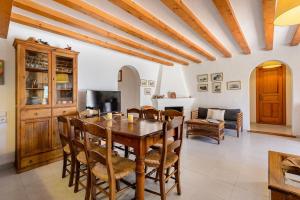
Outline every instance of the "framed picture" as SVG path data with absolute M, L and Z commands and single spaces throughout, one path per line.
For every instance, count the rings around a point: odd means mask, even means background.
M 122 70 L 119 70 L 118 75 L 118 82 L 121 82 L 122 80 Z
M 148 80 L 148 86 L 151 87 L 155 87 L 155 81 L 153 80 Z
M 230 81 L 228 82 L 227 83 L 227 90 L 241 90 L 241 81 Z
M 197 75 L 197 82 L 208 82 L 208 74 L 200 74 L 202 75 Z
M 198 84 L 197 86 L 198 92 L 207 92 L 208 90 L 208 84 Z
M 221 82 L 213 82 L 212 85 L 212 92 L 215 93 L 221 93 L 221 90 L 222 86 Z
M 212 73 L 211 76 L 211 81 L 214 81 L 212 82 L 217 81 L 223 81 L 223 73 Z
M 143 87 L 147 87 L 147 80 L 143 79 L 141 79 L 141 86 Z
M 4 85 L 5 81 L 4 83 L 4 60 L 0 60 L 0 85 Z
M 144 95 L 151 95 L 151 88 L 144 88 Z

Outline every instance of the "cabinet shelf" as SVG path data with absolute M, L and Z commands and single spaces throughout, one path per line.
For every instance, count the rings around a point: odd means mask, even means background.
M 69 88 L 65 89 L 55 89 L 58 91 L 72 91 L 74 89 L 72 88 Z
M 25 67 L 26 71 L 33 72 L 39 72 L 48 73 L 48 69 L 46 68 L 32 68 L 26 67 L 26 69 Z
M 44 88 L 26 88 L 26 90 L 44 90 Z

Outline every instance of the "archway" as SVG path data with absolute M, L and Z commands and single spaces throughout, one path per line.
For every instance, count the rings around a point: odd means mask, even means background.
M 270 60 L 262 63 L 255 67 L 252 71 L 250 77 L 250 82 L 249 86 L 250 92 L 250 130 L 254 132 L 267 133 L 271 134 L 271 133 L 283 135 L 292 135 L 292 128 L 291 130 L 292 123 L 292 75 L 290 67 L 284 63 L 280 61 L 274 60 Z
M 123 66 L 118 73 L 118 90 L 121 91 L 121 111 L 125 114 L 128 108 L 136 107 L 140 107 L 140 77 L 138 72 L 134 67 L 130 66 Z

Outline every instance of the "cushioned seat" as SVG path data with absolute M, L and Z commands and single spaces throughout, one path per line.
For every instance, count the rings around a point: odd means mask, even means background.
M 155 167 L 155 168 L 159 167 L 161 158 L 161 153 L 157 150 L 151 150 L 146 154 L 145 161 L 146 166 L 151 167 Z M 178 156 L 173 152 L 168 152 L 167 154 L 165 166 L 167 168 L 171 167 L 178 159 Z
M 71 153 L 70 149 L 69 144 L 67 144 L 63 147 L 63 151 L 67 154 L 71 154 Z
M 120 156 L 115 156 L 114 158 L 113 156 L 112 162 L 115 178 L 116 179 L 120 179 L 127 176 L 131 173 L 135 171 L 135 166 L 136 166 L 135 162 L 126 158 L 118 157 Z M 103 181 L 108 181 L 107 167 L 104 165 L 100 163 L 96 163 L 96 164 L 92 169 L 92 173 L 98 178 Z
M 234 121 L 225 120 L 225 125 L 224 123 L 225 127 L 225 128 L 230 129 L 236 129 L 237 125 L 237 123 L 238 122 Z

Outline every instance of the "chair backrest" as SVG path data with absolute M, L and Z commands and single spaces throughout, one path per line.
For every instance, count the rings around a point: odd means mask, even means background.
M 111 192 L 115 193 L 114 190 L 115 186 L 114 173 L 112 162 L 112 135 L 111 130 L 94 124 L 87 124 L 89 123 L 85 124 L 85 129 L 88 134 L 86 135 L 91 135 L 95 137 L 99 137 L 105 139 L 106 143 L 105 144 L 106 154 L 104 155 L 97 151 L 96 150 L 88 149 L 87 153 L 88 165 L 90 169 L 92 172 L 92 168 L 98 163 L 106 167 L 108 176 L 108 180 L 110 189 Z M 90 140 L 86 136 L 85 142 L 87 147 L 89 147 Z
M 184 116 L 179 116 L 177 117 L 173 117 L 175 118 L 170 121 L 165 121 L 163 124 L 163 140 L 161 154 L 160 168 L 163 169 L 165 168 L 166 159 L 168 151 L 169 152 L 175 152 L 178 156 L 180 158 L 181 149 L 183 137 L 183 130 Z M 170 144 L 169 145 L 167 141 L 171 134 L 172 138 L 173 136 L 174 141 Z
M 142 118 L 142 111 L 140 109 L 136 108 L 129 108 L 131 109 L 127 109 L 127 116 L 128 118 L 128 114 L 137 114 L 139 118 Z
M 156 109 L 152 106 L 148 105 L 145 105 L 141 107 L 141 110 Z
M 75 153 L 76 155 L 81 151 L 86 151 L 84 144 L 84 139 L 86 138 L 86 134 L 84 124 L 85 124 L 82 120 L 75 118 L 71 118 L 70 123 L 70 124 L 73 129 L 72 143 L 74 148 Z
M 65 116 L 58 116 L 57 120 L 58 120 L 57 126 L 59 135 L 60 137 L 61 143 L 63 147 L 67 145 L 67 144 L 71 146 L 71 141 L 70 136 L 71 134 L 70 123 L 69 119 Z
M 166 111 L 162 111 L 161 114 L 161 118 L 166 121 L 170 121 L 176 117 L 183 116 L 183 112 L 180 112 L 176 110 L 164 110 Z
M 144 120 L 145 119 L 149 119 L 160 120 L 160 111 L 155 109 L 146 109 L 148 110 L 143 110 L 142 112 Z

